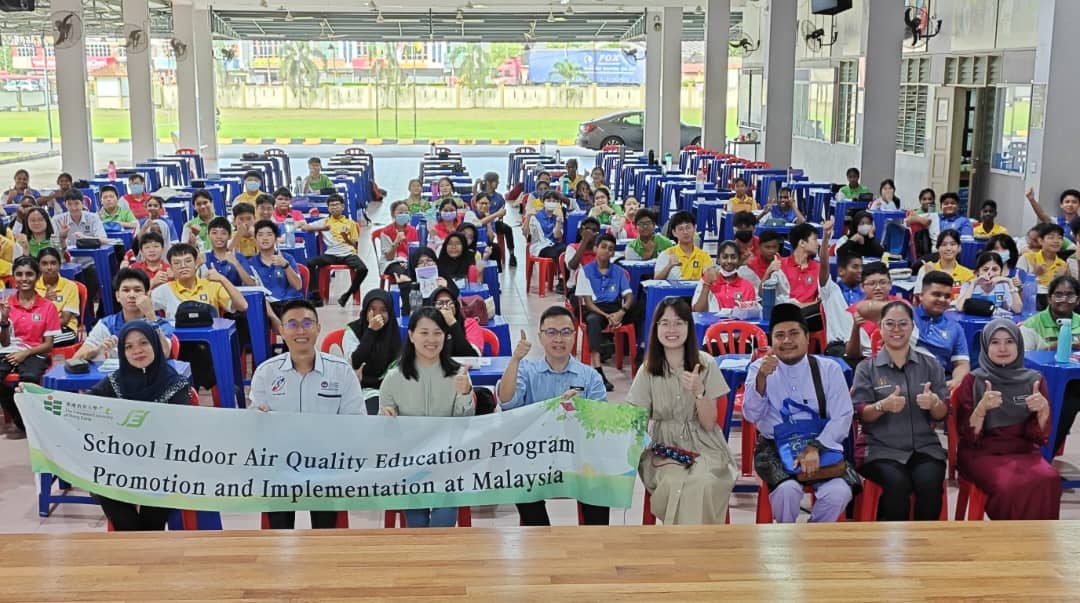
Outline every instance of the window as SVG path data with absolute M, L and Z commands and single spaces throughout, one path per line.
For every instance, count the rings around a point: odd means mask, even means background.
M 925 154 L 928 103 L 929 59 L 925 57 L 903 59 L 901 73 L 901 83 L 899 91 L 897 138 L 896 147 L 898 151 L 915 154 Z
M 1028 134 L 1032 89 L 1030 85 L 998 87 L 994 93 L 992 163 L 990 168 L 1011 173 L 1021 173 L 1025 171 L 1028 140 Z
M 858 99 L 859 70 L 857 61 L 842 61 L 839 66 L 839 79 L 837 91 L 837 103 L 836 142 L 848 144 L 858 144 L 859 140 L 857 129 Z
M 831 68 L 804 68 L 795 70 L 793 130 L 794 136 L 831 142 L 833 130 L 834 101 L 836 69 Z
M 624 124 L 634 126 L 642 126 L 643 122 L 643 113 L 634 113 L 624 117 L 622 121 Z
M 739 81 L 738 122 L 740 127 L 755 128 L 761 128 L 762 91 L 763 79 L 761 70 L 740 70 Z

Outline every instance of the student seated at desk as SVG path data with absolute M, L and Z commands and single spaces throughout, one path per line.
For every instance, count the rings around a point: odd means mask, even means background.
M 976 263 L 976 278 L 964 284 L 955 302 L 955 306 L 959 309 L 963 309 L 966 301 L 970 299 L 975 299 L 988 302 L 998 308 L 1018 314 L 1024 309 L 1019 289 L 1013 280 L 1004 273 L 1004 263 L 998 254 L 990 252 L 983 252 L 978 257 Z
M 13 261 L 13 277 L 17 292 L 0 300 L 0 406 L 20 431 L 26 431 L 21 416 L 15 404 L 13 388 L 3 384 L 3 379 L 12 373 L 18 373 L 20 382 L 39 383 L 50 361 L 48 356 L 53 348 L 53 339 L 62 330 L 55 304 L 36 293 L 36 285 L 41 273 L 37 259 L 23 255 Z
M 517 266 L 514 249 L 512 233 L 505 232 L 511 227 L 500 219 L 505 215 L 505 200 L 501 210 L 492 214 L 493 201 L 487 192 L 479 192 L 473 198 L 473 211 L 470 215 L 468 212 L 458 230 L 462 230 L 469 225 L 475 230 L 477 226 L 485 227 L 487 237 L 485 255 L 489 258 L 497 260 L 502 256 L 502 250 L 497 242 L 499 232 L 503 233 L 506 240 L 508 250 L 510 267 Z M 474 231 L 473 246 L 475 252 L 476 233 Z
M 976 223 L 973 229 L 973 236 L 978 239 L 988 239 L 993 236 L 1001 234 L 1007 235 L 1008 231 L 1005 227 L 995 222 L 998 213 L 996 201 L 990 200 L 985 200 L 982 204 L 980 210 L 980 221 Z
M 482 272 L 483 268 L 483 263 L 494 258 L 497 245 L 488 242 L 483 253 L 479 252 L 478 247 L 479 231 L 475 225 L 467 222 L 462 224 L 458 231 L 464 235 L 467 243 L 466 252 L 469 256 L 474 258 L 477 263 L 477 270 Z
M 243 183 L 243 192 L 235 197 L 231 203 L 234 204 L 241 202 L 254 203 L 261 192 L 263 182 L 261 172 L 254 170 L 250 170 L 244 174 Z
M 611 227 L 610 231 L 617 241 L 623 239 L 634 239 L 638 237 L 636 225 L 636 216 L 641 207 L 635 197 L 629 196 L 623 202 L 621 215 L 616 214 L 611 217 Z
M 794 196 L 792 190 L 786 187 L 779 190 L 778 195 L 778 202 L 770 199 L 765 208 L 768 212 L 767 219 L 778 220 L 782 220 L 786 223 L 791 224 L 797 224 L 805 222 L 805 218 L 794 201 Z
M 915 309 L 915 325 L 919 333 L 918 345 L 935 356 L 939 362 L 945 369 L 949 390 L 953 390 L 970 371 L 970 362 L 967 338 L 960 324 L 944 314 L 949 308 L 954 280 L 949 274 L 939 271 L 930 271 L 923 277 L 921 285 L 920 304 Z
M 322 168 L 321 159 L 317 157 L 308 158 L 307 164 L 309 171 L 308 176 L 303 180 L 302 187 L 303 194 L 319 194 L 321 190 L 326 189 L 334 188 L 334 184 L 328 176 L 322 173 Z
M 4 204 L 10 205 L 18 202 L 23 196 L 28 195 L 38 198 L 40 194 L 38 191 L 29 187 L 29 172 L 24 169 L 16 169 L 14 176 L 14 182 L 12 187 L 3 193 Z
M 476 410 L 475 397 L 467 369 L 452 358 L 448 343 L 450 329 L 446 324 L 441 313 L 433 308 L 421 308 L 411 313 L 408 329 L 408 339 L 404 344 L 398 365 L 389 371 L 381 385 L 379 397 L 380 415 L 393 417 L 402 416 L 423 416 L 446 417 L 473 416 Z M 457 519 L 457 508 L 446 507 L 442 508 L 417 508 L 405 510 L 406 524 L 410 528 L 453 527 Z
M 551 190 L 550 175 L 547 171 L 539 173 L 536 178 L 535 189 L 533 192 L 526 194 L 521 206 L 521 213 L 525 214 L 530 206 L 537 211 L 543 209 L 543 199 L 546 193 Z
M 39 206 L 45 208 L 51 215 L 57 215 L 64 211 L 64 196 L 73 186 L 73 178 L 71 174 L 66 172 L 61 172 L 55 181 L 58 188 L 50 193 L 40 195 L 36 197 L 32 194 L 26 194 L 22 197 L 28 196 L 35 199 L 34 206 Z
M 61 329 L 53 338 L 54 347 L 63 347 L 76 343 L 79 337 L 79 317 L 82 311 L 77 287 L 74 282 L 61 276 L 60 271 L 62 260 L 60 252 L 54 248 L 48 247 L 41 250 L 37 257 L 41 274 L 36 286 L 37 294 L 54 303 L 59 314 Z
M 107 244 L 107 235 L 99 217 L 94 213 L 86 211 L 82 192 L 76 189 L 71 189 L 65 196 L 65 204 L 68 211 L 53 218 L 53 228 L 59 235 L 59 245 L 62 250 L 76 246 L 78 239 L 97 239 L 102 244 Z M 82 266 L 82 275 L 83 281 L 86 285 L 89 299 L 95 299 L 99 293 L 100 287 L 94 257 L 84 256 L 77 256 L 72 260 Z
M 693 216 L 688 212 L 681 211 L 675 213 L 669 221 L 670 232 L 676 238 L 677 244 L 663 252 L 658 257 L 654 278 L 658 280 L 697 280 L 701 278 L 705 269 L 713 264 L 712 258 L 702 248 L 695 246 L 696 228 L 696 222 Z
M 861 174 L 859 169 L 855 167 L 851 167 L 846 172 L 847 184 L 839 189 L 836 199 L 841 200 L 857 200 L 862 194 L 866 194 L 871 192 L 869 188 L 860 183 Z
M 101 205 L 98 216 L 103 224 L 117 224 L 119 228 L 128 229 L 134 229 L 139 225 L 138 221 L 130 209 L 124 207 L 119 204 L 118 192 L 116 188 L 110 185 L 104 185 L 99 191 L 99 198 Z
M 303 297 L 302 282 L 296 263 L 292 256 L 281 253 L 277 248 L 277 242 L 280 232 L 278 225 L 271 221 L 260 221 L 255 224 L 255 234 L 258 253 L 248 261 L 259 284 L 269 291 L 270 305 L 275 315 L 279 316 L 285 301 Z
M 441 208 L 446 201 L 452 201 L 456 209 L 463 209 L 467 206 L 460 196 L 456 195 L 454 183 L 451 178 L 444 176 L 438 180 L 437 186 L 438 190 L 438 198 L 433 201 L 432 205 Z
M 123 196 L 122 202 L 136 219 L 146 219 L 148 216 L 148 211 L 145 204 L 151 199 L 151 195 L 146 191 L 145 180 L 142 174 L 136 173 L 132 173 L 128 178 L 128 183 L 127 187 L 128 193 Z
M 17 252 L 13 252 L 13 256 L 24 255 L 36 256 L 43 249 L 47 247 L 60 248 L 60 242 L 51 219 L 45 209 L 40 207 L 35 207 L 28 210 L 22 219 L 22 227 L 15 238 L 19 248 Z
M 592 190 L 589 184 L 585 179 L 579 180 L 574 190 L 574 195 L 573 199 L 575 203 L 574 207 L 574 211 L 590 212 L 594 204 Z
M 348 357 L 361 383 L 366 404 L 367 414 L 374 415 L 378 413 L 379 403 L 378 391 L 384 377 L 390 366 L 398 360 L 402 343 L 397 321 L 393 314 L 393 301 L 390 293 L 382 289 L 372 289 L 364 297 L 358 318 L 346 325 L 342 340 L 342 353 Z
M 215 216 L 212 196 L 209 191 L 202 189 L 192 194 L 192 201 L 196 215 L 187 221 L 183 228 L 185 242 L 200 250 L 210 249 L 208 224 Z
M 353 273 L 352 281 L 348 289 L 337 300 L 339 305 L 344 307 L 361 286 L 368 273 L 366 265 L 359 257 L 358 245 L 360 229 L 356 222 L 344 215 L 345 205 L 344 199 L 340 194 L 334 193 L 329 196 L 327 202 L 329 216 L 313 223 L 300 222 L 299 227 L 301 231 L 322 232 L 324 253 L 308 259 L 306 263 L 310 273 L 309 292 L 313 305 L 318 307 L 324 302 L 320 298 L 318 286 L 320 271 L 326 267 L 335 264 L 345 264 Z
M 274 197 L 267 193 L 261 193 L 256 197 L 255 206 L 255 218 L 252 223 L 252 227 L 255 221 L 268 220 L 274 220 L 275 208 L 276 203 Z M 254 236 L 252 232 L 252 237 Z
M 879 195 L 869 204 L 868 209 L 874 211 L 892 211 L 901 209 L 901 199 L 895 195 L 895 184 L 892 179 L 886 178 L 881 183 L 879 187 Z
M 598 220 L 601 225 L 611 225 L 613 219 L 620 216 L 618 209 L 611 205 L 610 197 L 610 193 L 607 188 L 600 188 L 594 192 L 593 196 L 594 202 L 593 206 L 589 211 L 589 216 Z
M 663 253 L 675 245 L 673 241 L 656 231 L 658 224 L 658 215 L 651 209 L 644 208 L 637 210 L 634 217 L 637 236 L 627 243 L 624 254 L 626 259 L 632 261 L 647 260 L 655 260 Z
M 396 277 L 408 273 L 409 243 L 419 242 L 419 235 L 417 229 L 410 224 L 411 218 L 410 208 L 407 201 L 394 201 L 390 207 L 391 223 L 376 231 L 379 243 L 379 250 L 378 259 L 381 273 Z
M 423 184 L 421 180 L 413 178 L 409 180 L 408 187 L 409 196 L 404 199 L 394 202 L 395 206 L 398 203 L 405 203 L 410 214 L 421 214 L 425 213 L 432 207 L 430 202 L 425 199 L 423 195 Z
M 1032 351 L 1039 350 L 1056 350 L 1060 331 L 1059 320 L 1069 320 L 1071 324 L 1071 350 L 1080 350 L 1080 315 L 1075 313 L 1078 296 L 1080 292 L 1080 283 L 1074 277 L 1066 275 L 1057 277 L 1049 284 L 1048 304 L 1045 309 L 1027 318 L 1022 324 L 1020 329 L 1025 349 Z M 1054 447 L 1055 451 L 1060 451 L 1080 409 L 1080 381 L 1074 380 L 1067 384 L 1058 423 L 1058 428 Z
M 1021 256 L 1017 248 L 1016 243 L 1011 236 L 1002 234 L 990 237 L 985 246 L 980 253 L 985 252 L 990 252 L 997 253 L 1003 260 L 1006 270 L 1006 274 L 1011 277 L 1016 277 L 1016 266 Z M 1018 279 L 1014 282 L 1017 286 L 1021 285 Z
M 168 257 L 175 279 L 153 290 L 151 295 L 155 311 L 163 311 L 167 319 L 175 320 L 177 307 L 184 301 L 196 301 L 212 306 L 221 318 L 233 311 L 240 313 L 246 312 L 248 305 L 242 293 L 237 289 L 220 273 L 212 269 L 208 271 L 205 279 L 197 276 L 199 252 L 191 244 L 179 243 L 169 248 Z M 213 362 L 206 344 L 192 342 L 181 343 L 179 358 L 191 364 L 193 379 L 197 387 L 211 388 L 215 383 Z M 222 395 L 233 395 L 229 392 Z
M 211 247 L 205 255 L 205 268 L 212 268 L 221 274 L 235 286 L 253 286 L 257 285 L 253 270 L 247 258 L 233 250 L 229 249 L 230 239 L 232 235 L 232 226 L 225 217 L 215 217 L 208 225 Z
M 565 161 L 565 174 L 559 179 L 560 189 L 563 182 L 566 182 L 570 191 L 576 190 L 578 183 L 584 179 L 584 175 L 578 172 L 579 168 L 578 160 L 574 158 L 570 158 Z
M 925 274 L 932 271 L 939 271 L 947 273 L 957 285 L 962 285 L 974 279 L 974 272 L 959 263 L 958 259 L 961 249 L 960 234 L 955 230 L 949 229 L 942 232 L 937 236 L 938 260 L 925 263 L 920 270 L 914 287 L 917 294 L 922 288 L 922 280 Z
M 1056 223 L 1064 228 L 1068 226 L 1073 220 L 1080 216 L 1080 191 L 1073 189 L 1067 189 L 1060 194 L 1059 199 L 1059 205 L 1061 212 L 1059 216 L 1055 219 L 1050 216 L 1046 212 L 1038 202 L 1033 187 L 1027 191 L 1026 197 L 1037 217 L 1040 223 Z
M 604 168 L 600 166 L 595 166 L 590 173 L 590 180 L 591 178 L 590 186 L 594 192 L 601 189 L 608 189 L 607 185 L 605 181 L 605 175 Z
M 569 245 L 565 254 L 566 265 L 569 274 L 565 275 L 571 292 L 576 284 L 578 269 L 595 261 L 597 240 L 601 230 L 599 222 L 594 218 L 588 217 L 581 220 L 577 232 L 577 241 Z
M 1059 257 L 1063 241 L 1063 229 L 1055 223 L 1039 224 L 1039 250 L 1025 252 L 1017 263 L 1017 268 L 1036 276 L 1040 294 L 1044 294 L 1049 284 L 1054 278 L 1068 273 L 1066 261 Z M 1040 299 L 1038 306 L 1041 310 L 1045 306 L 1045 299 Z
M 334 355 L 320 352 L 316 346 L 321 329 L 317 311 L 307 300 L 295 299 L 286 303 L 282 310 L 283 337 L 288 351 L 265 361 L 256 369 L 251 381 L 249 410 L 256 412 L 310 413 L 344 415 L 366 414 L 362 391 L 354 371 L 345 360 Z M 270 529 L 293 529 L 295 521 L 295 513 L 290 511 L 267 512 Z M 335 528 L 338 511 L 310 511 L 311 524 L 314 529 Z
M 813 258 L 820 249 L 816 228 L 812 224 L 804 223 L 792 228 L 788 238 L 793 250 L 791 255 L 781 260 L 780 270 L 776 274 L 777 281 L 776 298 L 777 303 L 793 303 L 802 308 L 803 316 L 811 333 L 820 332 L 823 328 L 820 292 L 821 275 L 824 268 Z M 830 217 L 823 226 L 825 232 L 830 232 L 833 222 Z
M 733 237 L 740 251 L 740 261 L 745 262 L 757 252 L 760 244 L 759 238 L 755 233 L 758 222 L 757 216 L 751 212 L 738 212 L 732 216 L 733 230 Z
M 132 258 L 126 257 L 120 264 L 121 268 L 130 267 L 145 273 L 150 280 L 150 290 L 168 282 L 172 278 L 169 264 L 164 261 L 165 248 L 163 237 L 157 232 L 149 231 L 133 242 Z
M 230 227 L 231 236 L 227 243 L 228 249 L 241 256 L 252 257 L 257 251 L 254 238 L 255 208 L 252 204 L 244 202 L 232 205 L 232 223 Z
M 594 261 L 582 267 L 579 274 L 575 293 L 581 303 L 582 319 L 585 323 L 590 351 L 590 364 L 600 375 L 608 392 L 614 391 L 614 386 L 605 376 L 601 364 L 601 351 L 606 342 L 604 331 L 609 328 L 616 329 L 625 324 L 633 324 L 641 320 L 643 313 L 640 304 L 636 304 L 626 271 L 620 266 L 611 263 L 615 251 L 616 240 L 609 234 L 599 235 Z
M 437 253 L 441 250 L 443 243 L 449 234 L 456 231 L 464 221 L 464 211 L 459 211 L 454 200 L 440 200 L 437 224 L 432 225 L 428 224 L 428 235 L 427 246 Z
M 929 234 L 932 240 L 937 238 L 941 232 L 948 230 L 954 230 L 962 236 L 973 236 L 974 232 L 970 219 L 959 213 L 959 196 L 951 191 L 941 194 L 939 201 L 940 213 L 929 213 L 925 215 L 911 214 L 905 220 L 910 225 L 918 225 L 928 228 Z M 929 188 L 923 192 L 932 192 Z M 920 199 L 924 196 L 920 193 Z
M 832 279 L 830 270 L 831 254 L 828 245 L 822 245 L 818 266 L 818 281 L 822 312 L 825 318 L 826 338 L 825 354 L 836 357 L 847 357 L 853 367 L 861 356 L 857 354 L 853 356 L 847 353 L 852 337 L 857 339 L 852 317 L 848 310 L 853 305 L 864 299 L 865 293 L 860 286 L 861 276 L 864 267 L 861 255 L 842 254 L 837 257 L 837 280 Z
M 461 232 L 452 232 L 447 237 L 438 256 L 437 263 L 439 270 L 439 275 L 449 282 L 455 283 L 459 287 L 463 287 L 470 283 L 479 283 L 481 279 L 481 270 L 478 269 L 475 255 L 468 252 L 469 246 L 466 236 Z
M 118 347 L 119 335 L 126 325 L 135 321 L 145 321 L 152 325 L 161 340 L 161 346 L 166 357 L 171 354 L 171 338 L 173 334 L 173 327 L 170 322 L 154 314 L 153 301 L 150 296 L 150 282 L 144 272 L 130 268 L 121 268 L 114 277 L 113 290 L 121 311 L 98 320 L 76 353 L 74 357 L 89 360 L 103 359 L 122 350 Z
M 779 253 L 784 240 L 783 234 L 774 230 L 766 230 L 759 236 L 758 245 L 758 251 L 743 262 L 739 270 L 739 274 L 753 285 L 756 290 L 760 290 L 762 283 L 766 281 L 781 268 Z
M 866 257 L 880 258 L 885 254 L 885 250 L 875 237 L 875 225 L 873 216 L 869 213 L 864 211 L 859 211 L 852 217 L 851 226 L 847 235 L 838 243 L 837 256 L 845 254 L 857 256 L 861 258 Z
M 862 288 L 866 294 L 865 298 L 850 305 L 847 309 L 848 316 L 835 319 L 850 331 L 850 335 L 847 341 L 846 357 L 850 364 L 872 355 L 871 342 L 875 333 L 879 332 L 879 325 L 885 306 L 893 301 L 905 301 L 903 297 L 891 294 L 892 282 L 888 268 L 883 262 L 873 262 L 862 267 Z M 912 329 L 911 346 L 918 345 L 918 327 Z M 831 323 L 834 319 L 833 314 L 828 314 L 827 319 Z
M 178 240 L 178 234 L 176 229 L 172 223 L 171 219 L 164 210 L 164 201 L 159 197 L 151 197 L 145 202 L 146 218 L 138 227 L 134 233 L 133 238 L 139 236 L 150 229 L 156 227 L 160 230 L 162 235 L 166 242 L 170 244 Z
M 152 403 L 186 405 L 191 403 L 191 385 L 188 378 L 180 375 L 169 362 L 168 353 L 162 346 L 157 332 L 152 325 L 138 319 L 124 326 L 118 337 L 119 368 L 87 391 L 89 395 Z M 113 529 L 117 531 L 160 531 L 165 529 L 171 509 L 142 505 L 136 505 L 95 495 Z
M 747 309 L 757 304 L 757 295 L 754 285 L 739 275 L 739 249 L 733 241 L 725 241 L 720 243 L 717 254 L 718 265 L 711 266 L 704 271 L 701 282 L 693 296 L 693 311 L 698 312 L 738 309 Z
M 756 214 L 760 209 L 756 200 L 748 194 L 748 188 L 746 180 L 741 177 L 736 177 L 733 182 L 735 195 L 728 200 L 727 205 L 728 211 L 732 213 L 747 212 Z
M 523 227 L 528 234 L 527 238 L 531 255 L 556 260 L 566 251 L 565 236 L 565 211 L 560 202 L 561 194 L 549 190 L 543 197 L 543 208 L 538 212 L 531 204 L 526 210 L 525 222 Z M 562 292 L 562 285 L 556 283 L 556 292 Z M 564 279 L 563 275 L 557 275 L 557 279 Z
M 438 266 L 438 256 L 429 247 L 419 247 L 411 252 L 407 270 L 404 274 L 397 275 L 397 281 L 398 285 L 417 282 L 418 278 L 416 272 L 418 268 L 433 266 Z M 441 274 L 437 279 L 438 286 L 446 286 L 449 282 Z M 407 292 L 402 290 L 402 295 L 407 297 Z
M 0 223 L 7 227 L 9 235 L 4 236 L 11 236 L 14 243 L 14 236 L 22 233 L 22 223 L 29 210 L 38 207 L 37 200 L 30 196 L 24 196 L 12 214 L 0 220 Z M 43 207 L 48 213 L 49 209 Z
M 571 345 L 576 332 L 573 316 L 563 305 L 549 306 L 541 315 L 537 334 L 544 349 L 544 357 L 537 360 L 526 360 L 532 346 L 522 330 L 506 370 L 496 388 L 497 398 L 504 411 L 560 397 L 567 400 L 577 395 L 592 400 L 607 401 L 607 393 L 601 377 L 596 371 L 571 356 Z M 522 526 L 546 526 L 551 524 L 544 501 L 516 504 Z M 610 508 L 580 503 L 584 525 L 609 525 Z
M 272 220 L 278 224 L 284 224 L 287 220 L 292 219 L 297 226 L 298 231 L 300 225 L 306 223 L 303 213 L 297 210 L 291 208 L 292 200 L 292 194 L 287 187 L 280 187 L 274 191 L 274 210 Z

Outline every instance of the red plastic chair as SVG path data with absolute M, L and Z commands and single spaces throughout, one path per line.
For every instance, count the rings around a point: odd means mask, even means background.
M 179 148 L 175 150 L 175 154 L 180 155 L 194 155 L 198 154 L 196 150 L 191 148 Z
M 967 480 L 957 472 L 957 455 L 959 435 L 957 421 L 958 399 L 957 388 L 950 397 L 950 412 L 946 419 L 947 428 L 948 476 L 955 476 L 958 488 L 957 502 L 954 519 L 958 521 L 968 520 L 973 521 L 984 520 L 987 495 L 973 483 Z
M 712 324 L 706 331 L 703 344 L 707 352 L 715 356 L 734 354 L 753 353 L 759 355 L 767 349 L 768 343 L 767 336 L 761 328 L 751 323 L 740 321 L 723 321 Z M 756 430 L 750 422 L 741 421 L 741 474 L 745 477 L 753 476 L 753 450 L 756 443 Z M 741 415 L 743 396 L 743 387 L 731 394 L 735 396 L 734 408 Z
M 334 527 L 336 529 L 349 529 L 349 517 L 347 511 L 337 511 L 336 523 Z M 261 514 L 261 529 L 270 529 L 268 514 L 265 512 Z
M 875 355 L 880 351 L 883 346 L 883 342 L 881 333 L 880 329 L 873 332 L 870 339 L 870 347 L 872 355 Z
M 301 277 L 302 285 L 301 290 L 304 294 L 306 296 L 309 287 L 310 277 L 310 272 L 306 266 L 306 265 L 298 263 L 297 266 L 297 271 Z
M 404 511 L 398 510 L 388 510 L 384 512 L 384 528 L 396 528 L 400 522 L 400 527 L 407 528 Z M 457 527 L 472 527 L 471 518 L 471 507 L 458 507 Z
M 546 258 L 532 255 L 528 239 L 526 241 L 526 291 L 528 292 L 534 268 L 534 265 L 538 270 L 538 293 L 541 298 L 545 296 L 547 287 L 554 288 L 555 270 L 555 261 L 550 258 Z
M 338 328 L 327 333 L 320 345 L 320 352 L 330 354 L 332 349 L 335 345 L 344 352 L 342 347 L 343 337 L 345 330 L 344 328 Z
M 180 348 L 180 342 L 177 336 L 173 334 L 170 341 L 170 356 L 172 360 L 178 360 L 179 356 Z M 196 393 L 193 388 L 193 392 L 192 392 L 196 399 L 198 398 L 197 391 Z
M 485 349 L 481 351 L 485 353 L 489 347 L 490 351 L 490 354 L 481 354 L 484 356 L 488 356 L 495 357 L 500 355 L 500 343 L 497 335 L 492 331 L 485 328 L 481 328 L 481 332 L 483 337 Z
M 861 493 L 855 497 L 855 520 L 861 522 L 871 522 L 876 521 L 879 501 L 883 491 L 880 485 L 870 479 L 864 479 Z M 943 482 L 942 505 L 939 521 L 948 521 L 948 503 L 947 482 Z M 914 519 L 913 514 L 914 495 L 911 497 L 912 509 L 911 519 Z
M 332 272 L 339 271 L 348 271 L 351 279 L 356 279 L 356 271 L 343 264 L 331 264 L 320 269 L 318 287 L 320 296 L 324 300 L 329 299 L 330 280 Z M 361 302 L 361 292 L 359 288 L 353 294 L 354 301 L 358 306 Z

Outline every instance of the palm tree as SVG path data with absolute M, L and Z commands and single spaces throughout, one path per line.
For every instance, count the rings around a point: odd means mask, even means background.
M 322 73 L 315 59 L 319 59 L 324 66 L 326 62 L 326 56 L 320 50 L 312 48 L 308 43 L 293 42 L 281 47 L 281 58 L 279 75 L 296 97 L 301 108 L 303 108 L 305 98 L 310 98 L 312 89 L 318 87 Z
M 466 43 L 452 49 L 448 57 L 460 84 L 470 91 L 470 95 L 475 103 L 476 92 L 490 83 L 494 68 L 490 54 L 478 43 Z
M 585 71 L 583 67 L 566 59 L 564 59 L 553 64 L 553 70 L 554 74 L 561 78 L 563 83 L 564 99 L 567 106 L 570 104 L 572 91 L 576 99 L 578 90 L 572 90 L 571 86 L 577 81 L 585 81 L 586 77 Z

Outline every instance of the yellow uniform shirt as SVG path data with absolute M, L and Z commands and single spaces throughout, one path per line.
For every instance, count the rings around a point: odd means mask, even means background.
M 217 308 L 219 316 L 232 310 L 232 301 L 227 291 L 218 283 L 201 278 L 197 278 L 192 288 L 184 288 L 178 280 L 171 281 L 165 285 L 155 288 L 151 294 L 155 310 L 163 310 L 169 319 L 174 319 L 177 308 L 182 301 L 196 301 L 208 304 Z
M 1029 269 L 1030 272 L 1035 273 L 1037 266 L 1045 265 L 1046 269 L 1041 275 L 1037 275 L 1037 282 L 1040 288 L 1046 288 L 1055 277 L 1067 273 L 1067 262 L 1056 256 L 1052 260 L 1048 262 L 1043 255 L 1041 251 L 1031 251 L 1023 254 L 1021 260 L 1018 264 L 1018 268 Z
M 254 236 L 236 236 L 234 239 L 234 245 L 233 249 L 235 252 L 247 257 L 253 257 L 257 252 L 257 250 Z
M 325 253 L 329 256 L 344 257 L 357 254 L 357 248 L 356 243 L 359 238 L 359 228 L 355 221 L 343 215 L 337 218 L 330 216 L 323 221 L 329 229 L 322 232 Z M 351 243 L 347 241 L 342 234 L 348 232 Z
M 747 195 L 748 196 L 740 197 L 736 196 L 729 199 L 728 203 L 729 211 L 734 212 L 741 212 L 746 211 L 753 212 L 758 209 L 758 204 L 751 196 Z
M 690 254 L 686 254 L 678 244 L 663 253 L 671 254 L 679 265 L 680 272 L 679 279 L 684 280 L 697 280 L 701 278 L 704 270 L 713 264 L 712 258 L 702 249 L 695 246 Z
M 257 191 L 253 193 L 245 192 L 240 194 L 235 197 L 232 203 L 234 205 L 238 203 L 243 202 L 248 203 L 254 206 L 259 195 L 262 194 L 262 191 Z
M 72 312 L 72 317 L 68 322 L 61 325 L 74 331 L 78 331 L 78 318 L 80 314 L 80 303 L 77 286 L 73 281 L 60 277 L 51 297 L 46 295 L 48 288 L 40 277 L 35 288 L 38 294 L 53 302 L 59 315 L 65 311 Z
M 953 278 L 954 283 L 962 285 L 974 279 L 975 275 L 973 271 L 957 262 L 952 271 L 946 270 L 942 268 L 940 262 L 929 262 L 930 271 L 940 271 L 948 273 Z
M 985 230 L 982 222 L 976 222 L 973 228 L 973 237 L 981 239 L 986 239 L 999 234 L 1008 234 L 1007 229 L 1002 225 L 995 223 L 993 227 L 988 231 Z

